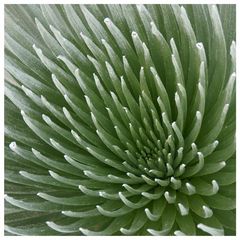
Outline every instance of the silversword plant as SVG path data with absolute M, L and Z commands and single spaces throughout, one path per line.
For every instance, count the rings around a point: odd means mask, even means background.
M 235 5 L 80 5 L 5 5 L 5 66 L 6 70 L 5 95 L 5 230 L 7 235 L 199 235 L 235 235 Z

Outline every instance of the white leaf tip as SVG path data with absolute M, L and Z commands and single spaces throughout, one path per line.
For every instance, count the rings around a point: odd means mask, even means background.
M 14 150 L 17 146 L 16 142 L 14 141 L 10 143 L 9 146 L 11 150 Z

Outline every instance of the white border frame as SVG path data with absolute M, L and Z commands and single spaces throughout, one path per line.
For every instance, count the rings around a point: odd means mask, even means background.
M 144 0 L 123 0 L 119 1 L 109 0 L 69 0 L 71 1 L 63 0 L 24 0 L 2 0 L 0 4 L 0 20 L 1 18 L 0 27 L 0 64 L 1 68 L 0 75 L 0 110 L 0 119 L 1 123 L 0 130 L 0 144 L 1 148 L 0 153 L 0 180 L 1 178 L 0 187 L 0 215 L 1 213 L 0 222 L 0 239 L 20 239 L 33 240 L 44 239 L 48 240 L 65 239 L 65 238 L 73 240 L 86 239 L 92 240 L 97 239 L 101 240 L 122 239 L 122 238 L 135 240 L 139 239 L 150 240 L 158 238 L 162 240 L 168 240 L 169 238 L 186 239 L 209 239 L 213 240 L 228 239 L 236 239 L 240 237 L 240 207 L 239 203 L 240 201 L 239 197 L 240 187 L 239 183 L 240 181 L 240 145 L 239 140 L 240 128 L 238 123 L 240 122 L 240 112 L 239 108 L 240 104 L 240 85 L 238 82 L 238 78 L 240 71 L 239 55 L 240 51 L 238 46 L 240 42 L 239 34 L 240 18 L 238 15 L 240 12 L 240 3 L 236 0 L 207 0 L 195 1 L 183 0 L 179 1 L 169 0 L 152 0 L 148 1 Z M 4 5 L 7 4 L 112 4 L 110 3 L 133 4 L 138 4 L 142 3 L 147 4 L 214 4 L 236 4 L 237 12 L 237 33 L 236 42 L 237 50 L 236 48 L 237 66 L 237 98 L 236 102 L 237 106 L 236 121 L 237 125 L 236 134 L 237 143 L 236 146 L 238 150 L 237 153 L 237 159 L 236 163 L 237 167 L 236 172 L 237 180 L 237 186 L 236 190 L 237 196 L 237 236 L 226 236 L 222 237 L 212 236 L 191 236 L 187 237 L 165 236 L 161 237 L 139 236 L 118 236 L 114 237 L 110 236 L 97 237 L 77 236 L 69 236 L 71 237 L 62 236 L 58 237 L 54 236 L 16 236 L 4 236 L 4 150 L 4 101 Z

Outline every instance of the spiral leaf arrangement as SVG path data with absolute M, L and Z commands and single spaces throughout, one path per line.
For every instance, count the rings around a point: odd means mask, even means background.
M 235 35 L 234 6 L 190 5 L 185 6 L 169 5 L 7 5 L 5 9 L 6 14 L 5 57 L 6 74 L 5 91 L 6 95 L 5 106 L 5 193 L 5 230 L 8 235 L 197 235 L 235 235 Z

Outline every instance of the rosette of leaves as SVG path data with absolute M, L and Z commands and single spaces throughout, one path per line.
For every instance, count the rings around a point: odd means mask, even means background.
M 230 5 L 217 6 L 205 5 L 7 5 L 5 9 L 5 66 L 6 70 L 5 93 L 5 230 L 8 235 L 196 235 L 235 235 L 235 21 L 235 7 Z

